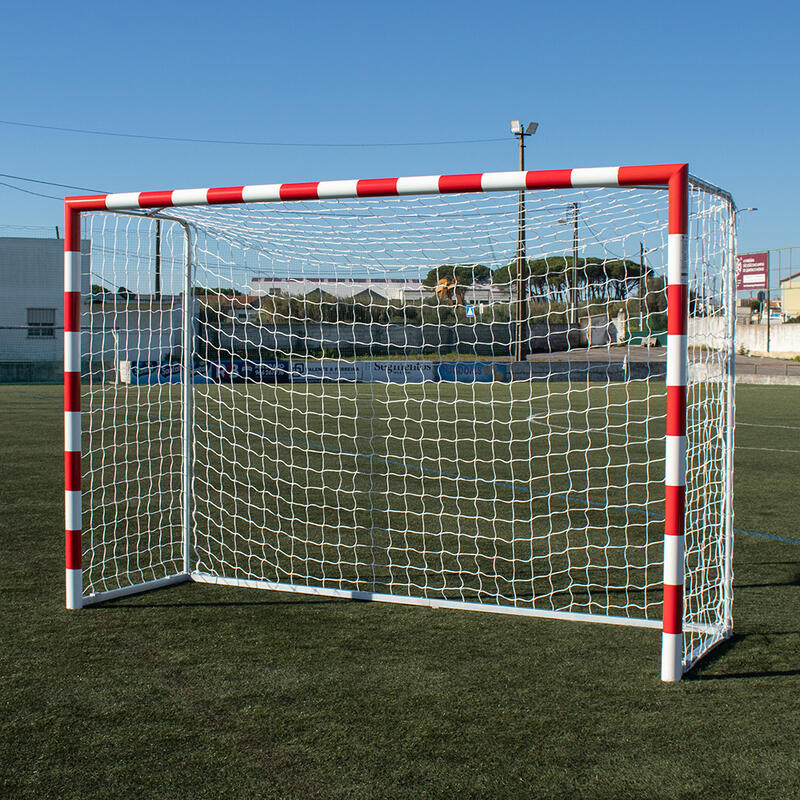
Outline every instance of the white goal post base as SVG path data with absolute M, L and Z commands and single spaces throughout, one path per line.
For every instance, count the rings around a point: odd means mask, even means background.
M 84 607 L 139 594 L 154 590 L 160 589 L 195 580 L 191 574 L 183 573 L 163 578 L 99 592 L 91 594 L 82 598 L 81 602 Z
M 336 598 L 347 600 L 370 601 L 432 608 L 482 612 L 578 622 L 661 629 L 661 621 L 630 618 L 618 616 L 588 614 L 566 611 L 504 606 L 495 604 L 389 594 L 277 583 L 244 579 L 227 578 L 201 573 L 192 573 L 190 578 L 193 582 Z M 726 637 L 730 634 L 714 626 L 689 624 L 688 628 L 697 633 Z
M 87 596 L 81 600 L 84 607 L 189 582 L 253 589 L 367 602 L 375 602 L 443 609 L 480 612 L 579 622 L 658 629 L 662 626 L 661 621 L 543 609 L 504 606 L 495 604 L 372 592 L 244 579 L 228 578 L 201 572 L 192 572 Z M 697 633 L 727 638 L 733 633 L 714 626 L 689 624 L 687 628 Z
M 689 175 L 686 163 L 238 186 L 70 197 L 65 200 L 64 324 L 66 605 L 72 609 L 188 581 L 354 599 L 661 629 L 663 680 L 673 682 L 732 632 L 733 464 L 735 290 L 735 207 L 729 194 Z M 692 338 L 708 317 L 720 317 L 718 340 Z M 655 340 L 666 347 L 666 365 L 636 347 Z

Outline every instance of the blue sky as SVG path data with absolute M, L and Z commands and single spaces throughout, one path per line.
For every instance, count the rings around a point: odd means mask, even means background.
M 653 2 L 465 1 L 213 2 L 172 0 L 168 3 L 33 2 L 7 6 L 0 35 L 0 65 L 4 76 L 0 120 L 167 137 L 306 143 L 375 144 L 489 139 L 493 141 L 427 146 L 283 147 L 198 144 L 57 132 L 0 123 L 0 169 L 2 173 L 109 191 L 515 169 L 517 147 L 507 128 L 511 117 L 542 124 L 527 153 L 529 169 L 688 161 L 692 172 L 731 191 L 740 207 L 757 206 L 760 212 L 740 217 L 740 251 L 800 244 L 798 65 L 799 6 L 785 2 Z M 60 224 L 60 203 L 0 186 L 0 235 L 14 233 L 4 226 Z M 0 177 L 0 181 L 53 196 L 77 192 Z

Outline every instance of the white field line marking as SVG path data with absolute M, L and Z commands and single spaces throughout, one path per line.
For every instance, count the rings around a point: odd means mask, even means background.
M 604 428 L 590 428 L 582 429 L 566 426 L 556 425 L 544 419 L 547 415 L 531 415 L 526 421 L 539 423 L 548 427 L 548 428 L 576 434 L 584 434 L 589 435 L 593 433 L 602 433 L 608 436 L 614 436 L 621 437 L 628 441 L 645 443 L 651 441 L 659 441 L 663 439 L 663 436 L 645 437 L 635 436 L 631 434 L 622 432 L 610 431 Z M 639 421 L 631 420 L 634 423 Z
M 736 427 L 742 426 L 764 428 L 771 428 L 800 431 L 800 426 L 759 423 L 736 421 Z M 609 411 L 605 412 L 609 417 L 628 418 L 632 423 L 641 422 L 645 422 L 649 418 L 638 419 L 632 418 L 622 412 Z M 603 413 L 601 408 L 592 409 Z M 663 417 L 663 414 L 659 416 Z
M 736 425 L 739 426 L 760 427 L 769 428 L 774 428 L 790 430 L 796 430 L 800 431 L 800 426 L 778 425 L 759 423 L 737 422 Z
M 800 431 L 800 426 L 782 425 L 736 421 L 735 423 L 736 427 L 743 427 L 772 428 L 776 429 Z M 606 416 L 619 418 L 626 417 L 633 423 L 639 423 L 646 422 L 648 418 L 638 419 L 631 418 L 621 412 L 608 411 Z M 782 451 L 785 452 L 799 452 L 792 450 Z M 741 449 L 760 449 L 758 448 L 738 448 Z M 602 412 L 604 409 L 592 409 Z
M 761 538 L 769 539 L 794 544 L 800 544 L 800 540 L 796 540 L 757 532 L 739 528 L 734 528 L 734 532 L 750 535 Z M 663 520 L 663 515 L 634 507 L 629 509 L 635 513 L 642 514 L 647 518 L 656 521 Z M 180 417 L 163 417 L 161 416 L 153 418 L 148 415 L 148 419 L 154 419 L 158 421 L 168 421 L 181 422 Z M 532 494 L 533 498 L 537 496 L 527 487 L 522 486 L 513 482 L 512 487 Z M 436 472 L 445 477 L 450 477 L 449 475 L 433 468 L 417 467 L 422 471 L 430 470 Z M 384 457 L 377 454 L 363 454 L 371 459 L 383 459 Z M 556 492 L 555 495 L 563 495 L 567 497 L 571 494 L 571 489 L 564 492 Z M 458 477 L 468 480 L 473 480 L 471 476 L 459 476 Z M 277 441 L 266 436 L 262 436 L 258 438 L 266 439 L 270 441 Z M 358 456 L 362 454 L 356 453 L 347 453 L 350 455 Z M 763 449 L 761 448 L 739 448 L 742 449 Z M 232 427 L 221 421 L 219 421 L 227 427 Z M 619 416 L 626 416 L 622 414 L 616 414 Z M 288 439 L 292 442 L 292 436 Z M 345 454 L 342 450 L 340 454 Z M 792 453 L 798 451 L 788 451 Z M 306 445 L 310 444 L 306 441 Z M 45 396 L 38 396 L 44 398 Z
M 780 453 L 800 453 L 800 450 L 786 449 L 769 448 L 757 447 L 751 447 L 736 445 L 736 450 L 751 450 L 771 452 Z

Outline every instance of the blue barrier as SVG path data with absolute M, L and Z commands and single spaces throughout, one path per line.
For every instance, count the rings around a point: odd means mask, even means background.
M 309 383 L 324 382 L 353 383 L 357 382 L 414 383 L 443 381 L 454 382 L 507 382 L 511 380 L 511 372 L 509 363 L 485 362 L 385 361 L 300 361 L 278 360 L 254 361 L 243 359 L 235 359 L 217 362 L 194 362 L 192 383 Z M 120 370 L 124 381 L 136 385 L 182 383 L 183 369 L 181 363 L 137 361 Z

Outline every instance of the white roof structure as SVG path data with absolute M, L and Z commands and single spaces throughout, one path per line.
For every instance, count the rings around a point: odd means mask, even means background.
M 433 291 L 426 287 L 418 280 L 395 279 L 355 278 L 342 279 L 338 278 L 298 279 L 270 277 L 254 277 L 250 283 L 250 294 L 262 296 L 279 292 L 294 296 L 302 296 L 316 290 L 320 290 L 330 295 L 340 298 L 347 298 L 368 290 L 373 292 L 388 300 L 404 300 L 407 292 Z

